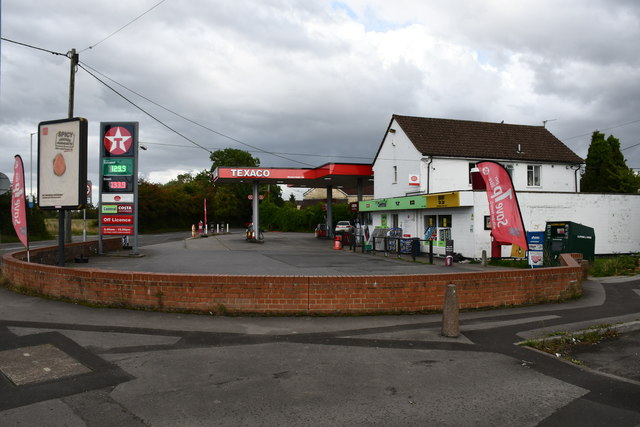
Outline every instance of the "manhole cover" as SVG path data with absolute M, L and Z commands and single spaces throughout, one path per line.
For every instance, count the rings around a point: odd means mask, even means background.
M 47 381 L 93 372 L 91 370 L 53 345 L 49 344 L 43 344 L 41 345 L 23 347 L 10 350 L 0 351 L 0 371 L 16 385 L 18 386 Z

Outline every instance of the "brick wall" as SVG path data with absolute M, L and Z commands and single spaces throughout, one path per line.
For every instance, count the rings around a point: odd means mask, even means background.
M 353 314 L 400 313 L 442 310 L 446 285 L 452 283 L 457 285 L 459 307 L 463 309 L 526 304 L 560 300 L 581 295 L 582 268 L 569 254 L 562 254 L 563 266 L 550 268 L 494 271 L 470 273 L 385 276 L 240 276 L 154 273 L 100 270 L 89 268 L 69 268 L 24 262 L 24 252 L 5 255 L 3 259 L 3 274 L 14 287 L 53 297 L 60 297 L 92 304 L 165 310 L 189 310 L 222 314 Z M 56 251 L 55 247 L 40 250 Z

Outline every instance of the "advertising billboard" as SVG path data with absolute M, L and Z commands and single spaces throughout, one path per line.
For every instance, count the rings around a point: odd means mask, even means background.
M 41 209 L 80 209 L 84 207 L 87 201 L 87 120 L 83 118 L 75 118 L 41 122 L 38 127 L 38 204 Z

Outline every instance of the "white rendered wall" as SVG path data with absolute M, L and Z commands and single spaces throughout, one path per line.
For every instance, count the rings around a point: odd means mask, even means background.
M 640 252 L 640 221 L 637 216 L 640 211 L 640 195 L 595 194 L 585 193 L 560 193 L 518 192 L 517 195 L 526 231 L 545 231 L 546 221 L 571 221 L 594 228 L 596 239 L 595 254 L 632 253 Z M 491 245 L 490 230 L 484 230 L 484 217 L 489 215 L 486 193 L 481 191 L 460 192 L 462 206 L 468 204 L 468 199 L 473 199 L 474 206 L 466 206 L 454 208 L 372 212 L 373 226 L 381 226 L 381 214 L 386 213 L 390 224 L 392 214 L 398 214 L 399 224 L 403 229 L 403 233 L 424 239 L 424 215 L 452 215 L 452 225 L 451 229 L 455 252 L 460 253 L 465 257 L 480 258 L 484 249 L 491 255 Z M 511 246 L 503 246 L 502 256 L 508 257 L 511 253 Z M 434 247 L 434 253 L 444 255 L 444 248 Z M 421 244 L 422 253 L 427 251 L 427 246 Z
M 386 134 L 373 167 L 375 179 L 374 184 L 374 199 L 404 196 L 408 193 L 432 193 L 470 190 L 471 186 L 469 182 L 469 163 L 487 159 L 445 158 L 439 157 L 435 158 L 423 157 L 394 119 L 390 128 L 396 130 Z M 516 191 L 541 191 L 576 192 L 576 171 L 571 166 L 562 164 L 547 164 L 496 159 L 499 163 L 513 165 L 513 173 L 512 177 Z M 540 186 L 531 186 L 527 185 L 527 165 L 540 165 Z M 415 174 L 420 177 L 420 186 L 409 185 L 409 176 Z M 396 167 L 397 177 L 394 177 L 394 166 Z
M 576 187 L 575 178 L 575 170 L 566 165 L 556 165 L 535 163 L 531 162 L 525 163 L 518 163 L 511 161 L 498 161 L 499 163 L 513 166 L 512 178 L 516 191 L 567 192 L 574 192 Z M 469 180 L 469 163 L 474 163 L 479 160 L 447 158 L 435 158 L 431 163 L 429 193 L 434 193 L 472 189 Z M 527 186 L 527 165 L 540 165 L 540 186 Z
M 596 240 L 595 249 L 595 254 L 629 253 L 640 252 L 640 221 L 638 217 L 640 210 L 640 195 L 601 194 L 581 193 L 555 193 L 519 192 L 517 195 L 526 231 L 545 231 L 546 221 L 571 221 L 594 228 Z M 490 240 L 489 231 L 484 231 L 482 223 L 484 216 L 489 214 L 486 192 L 473 192 L 475 200 L 475 214 L 474 227 L 476 231 L 475 248 L 476 253 L 481 253 L 482 249 L 490 248 Z M 504 249 L 503 256 L 508 256 L 509 247 Z
M 426 172 L 426 168 L 422 164 L 421 159 L 421 155 L 399 126 L 394 120 L 391 125 L 391 129 L 396 129 L 395 133 L 387 133 L 383 143 L 373 166 L 374 176 L 374 198 L 384 198 L 404 196 L 408 193 L 413 192 L 426 192 L 426 177 L 422 177 L 422 171 Z M 409 185 L 409 175 L 420 175 L 420 186 Z M 394 165 L 397 169 L 397 179 L 394 180 Z

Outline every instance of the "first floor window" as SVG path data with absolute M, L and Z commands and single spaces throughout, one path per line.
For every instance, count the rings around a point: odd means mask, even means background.
M 468 163 L 469 175 L 468 173 L 469 184 L 472 184 L 472 178 L 471 173 L 472 169 L 476 167 L 477 165 L 477 163 L 468 162 L 470 163 Z
M 512 179 L 513 179 L 514 164 L 505 164 L 504 167 L 507 172 Z
M 540 165 L 528 165 L 527 168 L 527 185 L 530 186 L 540 186 Z

